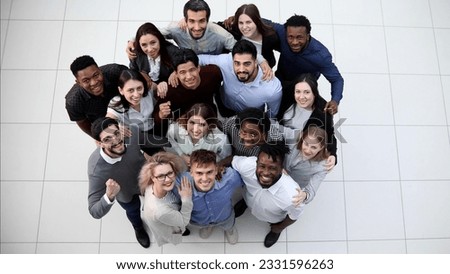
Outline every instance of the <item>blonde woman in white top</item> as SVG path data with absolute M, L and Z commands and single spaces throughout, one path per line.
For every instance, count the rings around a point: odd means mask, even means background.
M 188 235 L 189 233 L 186 227 L 189 223 L 193 206 L 192 199 L 192 191 L 191 186 L 187 178 L 182 178 L 181 182 L 181 186 L 177 187 L 181 200 L 174 195 L 172 191 L 175 186 L 175 179 L 181 172 L 187 169 L 181 158 L 174 154 L 167 152 L 158 152 L 148 159 L 141 170 L 139 178 L 139 187 L 141 192 L 144 196 L 144 205 L 141 213 L 141 217 L 145 225 L 149 228 L 156 239 L 158 246 L 168 243 L 177 244 L 182 241 L 182 235 Z

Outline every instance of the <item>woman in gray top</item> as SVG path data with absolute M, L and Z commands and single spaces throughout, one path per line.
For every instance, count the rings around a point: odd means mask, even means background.
M 329 155 L 329 153 L 326 146 L 327 134 L 324 130 L 316 126 L 311 126 L 304 130 L 298 143 L 291 146 L 291 152 L 286 157 L 284 163 L 284 167 L 287 172 L 299 185 L 301 189 L 305 194 L 300 196 L 297 200 L 298 203 L 308 203 L 312 201 L 316 194 L 320 185 L 326 176 L 327 172 L 325 164 Z

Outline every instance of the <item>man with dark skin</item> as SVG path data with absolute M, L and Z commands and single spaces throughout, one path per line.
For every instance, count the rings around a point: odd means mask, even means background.
M 70 67 L 72 72 L 75 77 L 75 83 L 66 96 L 66 109 L 71 121 L 75 121 L 82 131 L 92 137 L 91 126 L 96 119 L 101 117 L 105 117 L 110 100 L 115 96 L 119 95 L 118 86 L 118 80 L 121 72 L 127 68 L 126 66 L 117 64 L 110 64 L 99 67 L 91 56 L 84 55 L 79 57 L 74 60 Z
M 276 243 L 282 231 L 297 220 L 303 211 L 303 204 L 297 207 L 292 202 L 293 197 L 302 195 L 302 191 L 298 190 L 298 184 L 288 175 L 283 173 L 283 163 L 285 155 L 289 153 L 289 149 L 282 140 L 270 144 L 266 143 L 261 145 L 259 153 L 257 157 L 249 157 L 237 156 L 233 157 L 232 166 L 240 175 L 245 184 L 245 189 L 244 198 L 253 215 L 258 219 L 265 222 L 269 222 L 270 226 L 270 231 L 266 236 L 264 242 L 264 246 L 268 248 Z

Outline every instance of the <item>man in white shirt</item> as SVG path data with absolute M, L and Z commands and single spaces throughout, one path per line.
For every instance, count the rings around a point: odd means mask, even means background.
M 298 185 L 289 175 L 282 173 L 284 159 L 289 150 L 282 140 L 271 143 L 265 143 L 261 145 L 258 157 L 252 157 L 234 156 L 232 163 L 232 167 L 239 172 L 245 184 L 246 190 L 244 196 L 245 201 L 252 213 L 257 219 L 270 223 L 270 231 L 266 236 L 264 242 L 265 247 L 269 248 L 276 243 L 282 231 L 288 226 L 294 223 L 303 212 L 303 204 L 297 207 L 292 201 L 295 195 L 304 195 L 297 190 Z

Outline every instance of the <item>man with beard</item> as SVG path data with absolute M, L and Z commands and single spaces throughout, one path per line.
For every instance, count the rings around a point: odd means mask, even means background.
M 289 148 L 282 142 L 276 142 L 271 144 L 265 143 L 261 145 L 259 153 L 257 157 L 247 157 L 237 156 L 233 157 L 232 166 L 240 175 L 245 184 L 246 190 L 244 194 L 244 198 L 253 215 L 258 219 L 270 223 L 270 231 L 266 236 L 264 242 L 264 246 L 268 248 L 276 243 L 282 231 L 297 220 L 303 211 L 303 204 L 297 207 L 291 201 L 296 195 L 300 195 L 302 191 L 297 189 L 298 185 L 290 176 L 282 172 L 285 155 L 289 152 Z
M 214 64 L 220 68 L 223 78 L 223 88 L 221 92 L 220 100 L 216 100 L 220 112 L 223 117 L 228 117 L 240 112 L 249 107 L 258 108 L 262 110 L 266 108 L 270 118 L 276 117 L 278 112 L 282 95 L 282 90 L 280 81 L 276 78 L 265 81 L 263 79 L 263 72 L 258 65 L 257 58 L 257 50 L 253 43 L 244 39 L 237 42 L 230 54 L 212 55 L 199 55 L 200 65 Z M 222 101 L 223 106 L 217 102 Z
M 187 27 L 187 31 L 179 27 L 178 22 L 172 22 L 168 27 L 160 29 L 161 33 L 168 39 L 173 39 L 180 48 L 187 48 L 191 49 L 197 54 L 213 54 L 215 55 L 231 51 L 236 41 L 231 34 L 217 24 L 211 23 L 209 21 L 211 11 L 209 6 L 204 0 L 189 0 L 185 5 L 183 10 L 185 22 Z M 133 59 L 137 56 L 134 52 L 134 41 L 130 40 L 128 43 L 126 51 L 128 55 L 129 59 Z
M 75 83 L 66 96 L 66 109 L 71 121 L 76 121 L 77 124 L 84 132 L 92 137 L 91 128 L 92 122 L 101 117 L 105 116 L 107 111 L 108 105 L 111 99 L 115 96 L 119 95 L 118 86 L 118 80 L 121 72 L 127 68 L 126 66 L 117 64 L 110 64 L 99 67 L 91 56 L 84 55 L 77 58 L 72 62 L 70 68 L 75 78 Z
M 89 211 L 94 218 L 99 219 L 106 215 L 112 207 L 116 200 L 126 212 L 127 217 L 131 223 L 135 231 L 136 238 L 140 245 L 147 249 L 150 245 L 150 239 L 144 228 L 140 215 L 140 207 L 141 205 L 139 197 L 140 191 L 138 185 L 138 178 L 141 168 L 146 161 L 138 143 L 139 134 L 137 127 L 131 126 L 132 134 L 127 145 L 125 143 L 123 137 L 116 120 L 108 117 L 102 117 L 93 122 L 91 132 L 98 145 L 97 149 L 91 154 L 88 163 L 89 191 L 88 197 Z
M 283 95 L 280 115 L 283 115 L 284 111 L 293 103 L 294 99 L 291 87 L 296 77 L 303 73 L 313 73 L 317 79 L 322 75 L 326 78 L 331 85 L 331 100 L 326 103 L 324 110 L 333 115 L 338 112 L 338 105 L 343 96 L 344 80 L 335 64 L 333 63 L 331 53 L 322 43 L 311 36 L 311 25 L 309 19 L 302 15 L 293 15 L 283 25 L 266 20 L 273 27 L 280 38 L 280 56 L 276 74 L 282 83 L 284 92 Z

